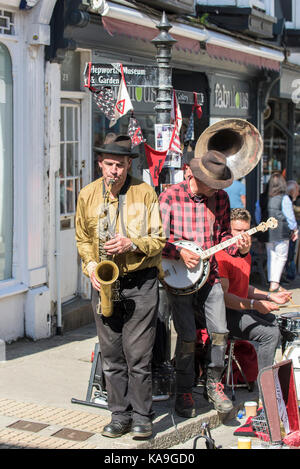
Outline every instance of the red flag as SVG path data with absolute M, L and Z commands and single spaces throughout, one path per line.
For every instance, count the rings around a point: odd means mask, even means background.
M 195 108 L 197 116 L 200 119 L 202 116 L 202 109 L 201 105 L 198 104 L 197 99 L 197 94 L 198 93 L 194 92 L 194 100 L 193 111 Z
M 158 186 L 158 181 L 159 175 L 164 165 L 164 164 L 168 150 L 164 151 L 161 151 L 155 150 L 146 143 L 144 143 L 145 151 L 149 169 L 153 182 L 154 186 Z

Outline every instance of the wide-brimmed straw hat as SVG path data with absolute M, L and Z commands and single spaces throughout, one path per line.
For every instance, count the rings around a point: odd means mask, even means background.
M 117 155 L 124 156 L 128 156 L 131 158 L 135 158 L 139 156 L 139 153 L 134 149 L 132 149 L 132 145 L 131 138 L 126 135 L 117 135 L 110 139 L 109 143 L 104 144 L 100 147 L 94 147 L 94 151 L 100 153 Z
M 190 161 L 190 166 L 193 176 L 208 186 L 214 189 L 223 189 L 230 186 L 233 181 L 233 174 L 229 168 L 226 164 L 226 156 L 219 152 L 214 150 L 210 150 L 205 153 L 202 157 L 198 157 L 194 158 Z

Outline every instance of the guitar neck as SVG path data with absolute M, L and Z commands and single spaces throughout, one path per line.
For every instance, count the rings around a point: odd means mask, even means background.
M 207 259 L 209 258 L 216 253 L 232 245 L 237 241 L 242 238 L 242 237 L 244 233 L 243 233 L 227 240 L 221 243 L 206 250 L 202 253 L 202 259 Z M 255 227 L 250 229 L 245 233 L 248 233 L 250 236 L 254 234 L 258 231 L 258 227 Z

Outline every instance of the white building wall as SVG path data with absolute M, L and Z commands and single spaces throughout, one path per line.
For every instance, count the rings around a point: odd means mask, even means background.
M 15 36 L 0 35 L 0 41 L 7 46 L 11 54 L 13 73 L 14 127 L 14 229 L 13 252 L 13 278 L 0 283 L 0 338 L 8 342 L 25 335 L 35 340 L 50 335 L 50 323 L 51 303 L 48 279 L 47 259 L 48 249 L 46 233 L 49 227 L 47 221 L 48 185 L 44 179 L 46 162 L 44 141 L 45 129 L 44 121 L 45 115 L 45 78 L 44 47 L 50 42 L 50 32 L 49 23 L 56 0 L 40 0 L 36 6 L 29 11 L 19 10 L 20 0 L 0 1 L 0 7 L 14 12 L 16 31 Z

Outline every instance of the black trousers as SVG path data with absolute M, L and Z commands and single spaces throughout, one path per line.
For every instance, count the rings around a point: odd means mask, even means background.
M 98 292 L 93 291 L 92 302 L 99 341 L 108 399 L 108 407 L 112 414 L 113 420 L 126 421 L 131 419 L 135 422 L 145 423 L 153 417 L 152 404 L 152 387 L 151 364 L 155 336 L 159 297 L 158 289 L 157 268 L 148 268 L 122 278 L 120 287 L 121 301 L 114 303 L 114 311 L 111 317 L 107 318 L 96 313 L 96 307 L 98 300 Z

